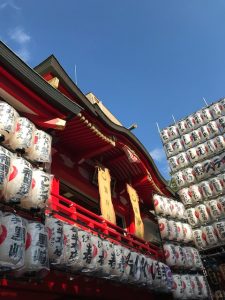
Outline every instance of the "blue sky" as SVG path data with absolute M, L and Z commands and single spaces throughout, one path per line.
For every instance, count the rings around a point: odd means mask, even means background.
M 11 0 L 0 0 L 0 39 L 21 56 L 29 65 L 34 66 L 51 54 L 55 54 L 70 76 L 74 79 L 74 64 L 77 68 L 78 85 L 84 93 L 93 91 L 96 95 L 121 121 L 127 127 L 135 121 L 138 125 L 135 133 L 152 155 L 163 175 L 168 178 L 168 169 L 155 123 L 158 122 L 161 128 L 169 125 L 172 121 L 172 114 L 178 119 L 200 108 L 204 105 L 202 97 L 206 98 L 209 103 L 225 96 L 225 0 L 89 0 L 46 1 Z

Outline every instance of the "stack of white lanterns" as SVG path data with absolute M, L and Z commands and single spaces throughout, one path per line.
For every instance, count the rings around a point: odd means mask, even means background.
M 180 121 L 176 124 L 165 129 L 161 133 L 162 138 L 172 173 L 172 177 L 177 187 L 179 196 L 186 209 L 186 215 L 188 223 L 193 227 L 193 238 L 196 246 L 200 249 L 206 249 L 224 244 L 225 240 L 225 156 L 224 152 L 225 148 L 225 99 L 223 99 L 195 113 Z
M 110 240 L 104 239 L 89 231 L 83 229 L 75 225 L 71 225 L 60 221 L 52 217 L 46 217 L 46 226 L 48 233 L 48 246 L 50 263 L 61 270 L 66 270 L 73 274 L 74 273 L 83 272 L 88 275 L 117 281 L 126 283 L 130 283 L 141 286 L 144 286 L 149 289 L 158 290 L 169 292 L 172 287 L 172 277 L 170 269 L 168 266 L 150 257 L 120 245 Z
M 169 267 L 165 264 L 143 254 L 106 239 L 103 239 L 98 235 L 76 225 L 71 225 L 49 216 L 46 216 L 45 225 L 39 222 L 25 220 L 19 216 L 8 212 L 0 212 L 0 272 L 12 271 L 11 275 L 18 277 L 30 276 L 41 277 L 45 276 L 48 272 L 50 266 L 73 274 L 84 273 L 90 276 L 105 278 L 123 283 L 127 283 L 145 287 L 148 289 L 166 292 L 170 292 L 172 288 L 172 274 Z
M 48 272 L 49 268 L 48 250 L 47 243 L 48 236 L 44 225 L 40 223 L 26 220 L 17 215 L 7 212 L 0 212 L 0 272 L 13 271 L 16 277 L 25 275 L 38 274 L 42 276 Z
M 50 191 L 52 175 L 43 171 L 43 166 L 51 163 L 51 136 L 43 131 L 36 129 L 35 125 L 26 118 L 19 116 L 18 112 L 11 106 L 5 102 L 0 101 L 0 137 L 2 144 L 0 147 L 0 187 L 1 197 L 4 202 L 17 204 L 26 209 L 36 208 L 43 208 L 48 200 Z
M 192 246 L 193 236 L 192 227 L 185 221 L 185 208 L 183 203 L 177 201 L 167 197 L 155 194 L 153 197 L 155 212 L 157 214 L 160 233 L 163 242 L 163 246 L 166 263 L 173 269 L 173 296 L 177 299 L 206 299 L 208 296 L 208 291 L 207 284 L 204 278 L 201 274 L 203 267 L 201 259 L 198 250 Z

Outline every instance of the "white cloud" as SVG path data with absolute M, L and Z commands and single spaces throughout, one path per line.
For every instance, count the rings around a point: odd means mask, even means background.
M 23 28 L 19 27 L 18 27 L 14 28 L 15 29 L 9 31 L 9 35 L 12 40 L 22 45 L 28 43 L 31 39 L 31 37 L 25 32 Z
M 165 153 L 163 149 L 164 148 L 157 148 L 153 149 L 151 152 L 150 150 L 150 154 L 154 160 L 158 162 L 162 162 L 165 161 L 166 158 Z
M 20 48 L 17 52 L 16 50 L 16 54 L 23 60 L 26 61 L 26 62 L 30 60 L 30 51 L 25 47 Z
M 31 40 L 31 36 L 25 32 L 25 30 L 21 27 L 16 27 L 13 29 L 9 30 L 8 34 L 10 39 L 16 43 L 18 44 L 17 50 L 15 51 L 18 56 L 20 56 L 21 59 L 27 62 L 30 58 L 31 57 L 29 49 L 29 43 Z
M 11 8 L 12 8 L 16 10 L 20 10 L 21 8 L 16 5 L 14 1 L 15 0 L 3 0 L 5 1 L 0 1 L 0 9 L 3 9 L 9 6 Z

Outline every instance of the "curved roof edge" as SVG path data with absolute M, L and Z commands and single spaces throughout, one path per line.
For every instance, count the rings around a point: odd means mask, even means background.
M 134 134 L 125 127 L 117 125 L 108 118 L 97 105 L 92 105 L 90 102 L 65 71 L 53 54 L 33 69 L 30 67 L 2 42 L 0 40 L 0 63 L 19 78 L 23 82 L 46 99 L 50 104 L 55 106 L 67 113 L 77 115 L 82 110 L 86 108 L 93 116 L 97 116 L 112 130 L 113 130 L 127 138 L 136 145 L 136 146 L 145 156 L 154 170 L 156 175 L 170 194 L 174 195 L 174 193 L 168 186 L 166 181 L 160 173 L 151 156 L 144 146 Z M 58 90 L 54 88 L 40 76 L 49 71 L 59 78 L 59 79 L 70 93 L 79 99 L 81 106 L 77 103 L 69 98 Z
M 78 98 L 81 102 L 81 106 L 85 108 L 95 116 L 97 115 L 110 129 L 115 131 L 130 139 L 144 155 L 152 166 L 159 181 L 161 181 L 167 190 L 170 194 L 175 195 L 174 191 L 168 186 L 167 182 L 161 174 L 158 169 L 155 163 L 147 149 L 145 147 L 135 135 L 125 127 L 117 125 L 108 118 L 100 108 L 97 104 L 91 104 L 90 102 L 80 89 L 77 86 L 66 72 L 54 55 L 51 55 L 33 69 L 41 75 L 49 73 L 57 77 L 64 87 L 73 95 Z

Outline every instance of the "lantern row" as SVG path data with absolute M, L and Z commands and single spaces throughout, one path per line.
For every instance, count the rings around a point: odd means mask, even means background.
M 203 182 L 208 179 L 209 180 L 209 184 L 215 185 L 215 187 L 213 185 L 212 189 L 212 193 L 216 193 L 218 188 L 218 193 L 220 193 L 225 189 L 224 184 L 225 181 L 223 177 L 224 175 L 219 175 L 225 171 L 225 153 L 223 153 L 219 156 L 216 156 L 210 160 L 206 160 L 193 166 L 193 168 L 187 168 L 177 172 L 172 175 L 172 178 L 178 190 L 179 190 L 185 187 L 189 187 L 194 184 L 198 183 L 201 190 L 201 184 L 202 180 Z M 222 188 L 217 187 L 217 186 L 220 180 Z M 218 174 L 219 174 L 218 180 L 213 181 L 213 177 L 215 179 Z M 214 181 L 218 183 L 216 186 L 214 182 Z M 208 198 L 212 195 L 207 195 Z M 202 194 L 204 192 L 204 188 L 203 187 L 203 191 Z
M 0 146 L 0 182 L 1 200 L 6 203 L 16 204 L 23 208 L 28 210 L 32 208 L 36 209 L 40 208 L 41 209 L 45 207 L 46 203 L 49 198 L 51 186 L 51 183 L 53 175 L 49 174 L 45 172 L 39 168 L 33 167 L 30 162 L 21 157 L 18 157 L 17 154 L 11 152 L 2 146 Z
M 193 242 L 193 234 L 191 226 L 185 222 L 186 217 L 185 212 L 185 207 L 183 203 L 167 197 L 155 194 L 153 197 L 154 208 L 157 216 L 161 236 L 163 243 L 163 247 L 166 263 L 173 269 L 173 286 L 172 291 L 174 299 L 207 299 L 209 294 L 208 284 L 203 275 L 199 275 L 198 272 L 203 270 L 203 265 L 198 251 L 195 247 L 185 246 L 183 245 Z M 193 272 L 196 274 L 190 275 L 189 273 Z M 180 274 L 177 274 L 178 270 Z
M 171 243 L 166 242 L 163 246 L 166 262 L 168 266 L 172 267 L 176 267 L 176 269 L 181 269 L 182 272 L 184 269 L 192 271 L 201 270 L 203 269 L 203 265 L 201 260 L 200 255 L 197 249 L 193 247 L 185 247 Z
M 4 101 L 0 101 L 0 139 L 3 144 L 4 145 L 11 150 L 23 153 L 26 158 L 31 161 L 35 163 L 51 163 L 51 146 L 52 140 L 51 136 L 42 130 L 38 130 L 32 122 L 28 119 L 20 116 L 18 112 L 14 108 Z
M 209 299 L 209 297 L 208 286 L 204 276 L 196 274 L 197 275 L 182 274 L 184 275 L 177 274 L 173 274 L 173 295 L 174 299 Z
M 218 119 L 225 115 L 225 99 L 221 99 L 213 104 L 196 112 L 181 120 L 175 124 L 166 128 L 161 131 L 161 137 L 163 144 L 164 144 L 180 137 L 208 124 L 210 124 L 209 126 L 202 130 L 203 131 L 202 135 L 206 134 L 206 136 L 213 134 L 217 127 L 220 127 L 223 122 Z M 195 140 L 195 135 L 194 133 L 192 139 Z M 216 124 L 211 122 L 215 122 L 216 119 Z
M 225 148 L 225 140 L 224 135 L 218 135 L 218 136 L 212 139 L 211 139 L 204 143 L 200 144 L 197 146 L 181 152 L 174 156 L 168 158 L 168 161 L 172 174 L 182 169 L 189 167 L 195 167 L 195 165 L 202 161 L 206 159 L 210 159 L 215 156 L 222 154 Z
M 45 225 L 38 222 L 30 222 L 14 214 L 0 212 L 0 270 L 2 273 L 11 271 L 12 276 L 19 277 L 24 276 L 28 276 L 32 274 L 36 277 L 46 275 L 52 267 L 64 271 L 74 274 L 82 272 L 90 276 L 105 278 L 123 283 L 130 283 L 145 287 L 152 290 L 158 290 L 166 292 L 171 291 L 172 279 L 170 269 L 167 265 L 115 243 L 109 241 L 82 229 L 74 225 L 70 225 L 52 217 L 48 216 L 45 221 Z

